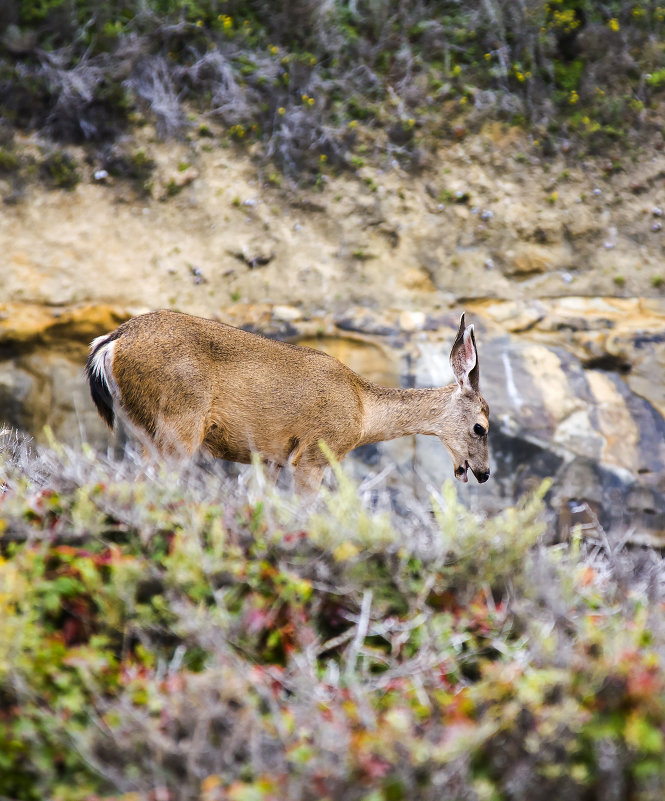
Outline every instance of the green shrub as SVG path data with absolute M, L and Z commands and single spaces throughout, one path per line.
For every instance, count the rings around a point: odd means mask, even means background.
M 367 506 L 340 467 L 334 464 L 335 489 L 323 489 L 316 503 L 301 503 L 269 486 L 256 470 L 241 487 L 208 470 L 153 470 L 147 479 L 139 463 L 107 464 L 88 450 L 79 453 L 57 446 L 34 453 L 6 434 L 0 449 L 2 558 L 0 562 L 0 767 L 3 794 L 19 801 L 47 798 L 75 801 L 133 793 L 141 801 L 168 791 L 173 799 L 316 798 L 438 799 L 457 797 L 529 799 L 601 797 L 605 787 L 628 788 L 637 801 L 659 798 L 665 781 L 661 756 L 665 734 L 665 674 L 660 658 L 665 642 L 661 619 L 664 565 L 657 551 L 634 552 L 584 543 L 578 531 L 567 545 L 542 546 L 541 492 L 495 518 L 481 519 L 461 505 L 451 483 L 425 507 L 411 499 L 409 518 L 396 518 L 384 499 Z
M 665 86 L 665 69 L 659 69 L 648 75 L 646 79 L 648 85 L 655 89 L 659 89 Z
M 63 151 L 56 151 L 43 160 L 41 168 L 42 174 L 54 188 L 61 188 L 69 190 L 73 189 L 79 182 L 80 178 L 74 158 L 69 154 Z
M 0 173 L 11 173 L 17 171 L 20 166 L 20 161 L 16 153 L 10 150 L 0 147 Z
M 24 127 L 37 128 L 60 142 L 114 141 L 132 119 L 154 118 L 160 136 L 181 136 L 189 123 L 182 107 L 209 115 L 239 143 L 262 141 L 264 155 L 282 170 L 310 183 L 320 178 L 320 155 L 336 168 L 348 166 L 360 141 L 350 123 L 363 123 L 362 144 L 372 153 L 409 165 L 421 163 L 422 144 L 441 136 L 441 101 L 456 100 L 453 115 L 477 127 L 484 118 L 500 118 L 525 127 L 536 121 L 583 150 L 598 151 L 639 135 L 643 110 L 662 86 L 662 35 L 665 11 L 643 1 L 628 7 L 594 5 L 583 0 L 543 0 L 525 5 L 499 0 L 441 5 L 431 0 L 411 4 L 396 0 L 318 3 L 307 0 L 289 0 L 276 6 L 267 0 L 122 0 L 109 4 L 80 0 L 21 0 L 17 12 L 20 57 L 10 47 L 0 58 L 0 103 L 5 117 Z M 464 124 L 453 124 L 444 128 L 455 137 Z

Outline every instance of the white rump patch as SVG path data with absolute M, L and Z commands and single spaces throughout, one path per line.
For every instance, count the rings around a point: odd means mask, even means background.
M 105 385 L 114 398 L 117 394 L 117 386 L 113 378 L 112 372 L 112 368 L 115 346 L 115 339 L 105 345 L 101 346 L 94 355 L 91 362 L 91 374 Z M 90 349 L 92 352 L 108 337 L 106 335 L 95 338 L 91 344 Z

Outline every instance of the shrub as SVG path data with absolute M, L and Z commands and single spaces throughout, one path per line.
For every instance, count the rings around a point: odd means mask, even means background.
M 260 472 L 247 472 L 234 485 L 208 467 L 177 473 L 128 461 L 118 464 L 56 446 L 31 453 L 25 443 L 5 432 L 0 471 L 3 558 L 0 562 L 0 768 L 4 795 L 17 799 L 56 798 L 71 801 L 135 792 L 133 798 L 210 799 L 390 799 L 460 797 L 525 799 L 602 797 L 607 787 L 640 800 L 661 797 L 665 779 L 661 756 L 665 731 L 665 694 L 662 557 L 656 552 L 583 542 L 578 532 L 569 543 L 544 548 L 538 495 L 494 518 L 482 520 L 461 506 L 451 484 L 427 508 L 408 498 L 409 517 L 396 517 L 382 495 L 362 496 L 337 465 L 334 489 L 324 489 L 315 503 L 303 504 L 265 484 Z
M 19 30 L 0 59 L 0 105 L 5 116 L 21 126 L 41 129 L 59 142 L 113 141 L 127 127 L 134 111 L 154 117 L 160 136 L 181 136 L 189 124 L 182 105 L 220 122 L 236 141 L 263 142 L 264 154 L 284 171 L 305 180 L 316 181 L 321 154 L 336 168 L 347 166 L 359 139 L 349 123 L 361 123 L 371 156 L 418 165 L 433 139 L 448 131 L 452 137 L 492 116 L 522 125 L 537 124 L 537 138 L 546 145 L 556 134 L 591 151 L 640 134 L 644 108 L 662 92 L 662 39 L 665 11 L 649 2 L 633 3 L 630 11 L 576 0 L 541 0 L 527 5 L 501 0 L 442 5 L 431 0 L 362 0 L 350 5 L 340 0 L 291 0 L 278 6 L 267 0 L 125 0 L 111 5 L 85 0 L 46 0 L 40 3 L 21 2 L 13 17 Z M 441 126 L 441 107 L 446 102 L 445 125 Z
M 55 151 L 43 160 L 41 167 L 42 174 L 54 188 L 72 189 L 76 186 L 80 179 L 74 158 L 68 153 L 61 151 Z
M 13 151 L 0 147 L 0 173 L 12 173 L 18 170 L 20 166 L 20 161 L 18 155 Z

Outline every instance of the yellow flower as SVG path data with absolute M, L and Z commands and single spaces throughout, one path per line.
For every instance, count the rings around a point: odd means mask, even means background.
M 278 113 L 280 116 L 284 115 L 286 111 L 284 107 L 279 107 L 278 109 Z
M 561 11 L 559 10 L 554 10 L 554 25 L 562 30 L 566 33 L 569 33 L 580 25 L 580 21 L 577 17 L 574 9 L 565 9 Z
M 222 785 L 222 780 L 220 776 L 216 774 L 212 774 L 207 776 L 202 780 L 201 785 L 201 791 L 204 793 L 208 793 Z
M 489 61 L 491 58 L 491 54 L 490 52 L 486 52 L 484 55 L 485 60 Z
M 336 561 L 347 561 L 358 555 L 359 551 L 358 547 L 350 541 L 346 541 L 342 543 L 333 551 L 333 555 Z
M 572 90 L 570 94 L 569 101 L 569 103 L 573 105 L 578 103 L 577 102 L 579 101 L 579 96 L 576 90 Z
M 203 25 L 203 21 L 200 19 L 196 21 L 196 26 L 198 27 L 202 27 Z
M 321 163 L 325 163 L 327 160 L 327 156 L 326 154 L 322 154 L 321 153 L 320 158 Z
M 608 23 L 609 28 L 613 31 L 616 32 L 620 29 L 619 21 L 615 18 L 611 18 Z
M 358 123 L 358 121 L 356 120 L 351 120 L 348 125 L 348 127 L 353 129 L 353 128 L 357 127 Z

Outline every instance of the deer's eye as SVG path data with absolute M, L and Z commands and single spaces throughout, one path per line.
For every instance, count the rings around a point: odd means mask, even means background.
M 479 424 L 475 424 L 473 429 L 475 434 L 479 436 L 483 436 L 486 434 L 486 430 L 483 426 Z

